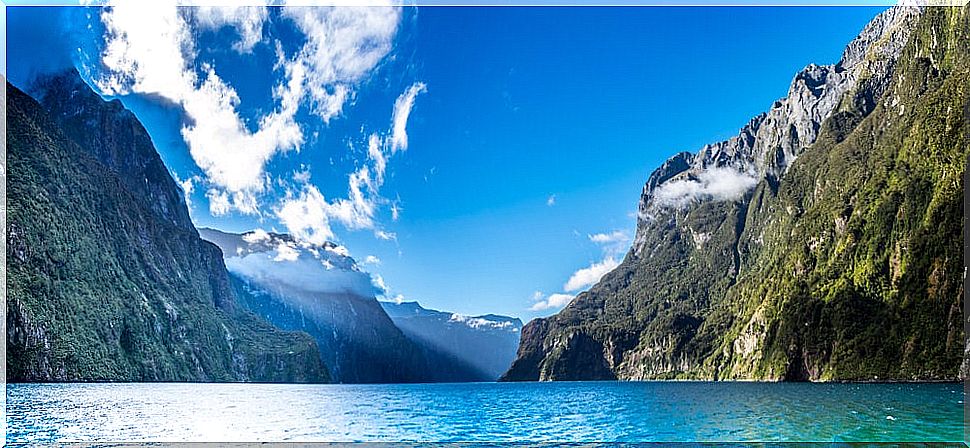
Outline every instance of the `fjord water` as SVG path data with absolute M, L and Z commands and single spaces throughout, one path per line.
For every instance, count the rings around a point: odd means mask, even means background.
M 960 384 L 825 384 L 797 383 L 619 382 L 575 382 L 571 383 L 508 383 L 343 385 L 140 383 L 108 384 L 11 384 L 7 386 L 7 443 L 24 444 L 77 441 L 506 441 L 791 441 L 962 441 L 964 393 Z

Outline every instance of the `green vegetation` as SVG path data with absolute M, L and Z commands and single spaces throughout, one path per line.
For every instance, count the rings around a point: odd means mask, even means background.
M 36 101 L 7 84 L 8 203 L 7 254 L 8 265 L 7 372 L 9 381 L 326 381 L 328 377 L 313 339 L 305 334 L 279 331 L 254 315 L 237 308 L 219 249 L 200 239 L 194 228 L 161 218 L 149 200 L 126 186 L 125 174 L 106 167 L 87 149 L 68 137 Z
M 765 179 L 741 201 L 708 202 L 648 223 L 640 253 L 632 250 L 621 265 L 557 315 L 525 326 L 518 359 L 504 379 L 521 380 L 688 378 L 794 380 L 916 380 L 960 378 L 964 351 L 963 312 L 963 204 L 964 181 L 970 138 L 970 8 L 926 8 L 902 53 L 887 89 L 877 98 L 869 98 L 864 88 L 846 95 L 835 113 L 824 122 L 818 138 L 779 180 Z

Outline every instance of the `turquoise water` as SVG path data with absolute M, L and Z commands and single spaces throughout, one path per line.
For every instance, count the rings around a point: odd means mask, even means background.
M 385 385 L 164 384 L 48 384 L 7 386 L 7 443 L 123 441 L 531 441 L 589 442 L 602 441 L 963 441 L 963 384 L 836 384 L 661 382 L 579 382 L 575 383 L 504 383 Z

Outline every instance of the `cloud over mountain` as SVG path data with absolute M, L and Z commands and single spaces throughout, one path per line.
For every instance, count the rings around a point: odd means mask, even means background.
M 208 200 L 210 213 L 216 217 L 234 212 L 260 215 L 267 192 L 274 186 L 267 165 L 282 152 L 298 151 L 309 140 L 297 115 L 304 109 L 328 124 L 355 96 L 355 89 L 391 51 L 402 15 L 400 7 L 286 7 L 271 15 L 266 7 L 219 7 L 177 8 L 175 1 L 144 2 L 117 1 L 100 13 L 106 39 L 97 64 L 92 66 L 93 79 L 102 92 L 109 95 L 142 94 L 168 101 L 184 110 L 185 122 L 180 131 L 192 158 L 205 175 L 200 185 Z M 210 58 L 202 58 L 198 40 L 201 33 L 218 31 L 231 28 L 237 37 L 231 48 L 239 54 L 251 53 L 257 45 L 267 45 L 275 51 L 274 84 L 266 88 L 272 99 L 271 107 L 254 115 L 244 113 L 239 92 Z M 306 183 L 286 195 L 276 214 L 283 210 L 289 221 L 312 221 L 321 237 L 332 238 L 328 220 L 335 219 L 351 229 L 372 229 L 377 194 L 387 163 L 383 154 L 370 169 L 364 166 L 349 175 L 348 197 L 329 201 L 326 220 L 311 216 L 296 219 L 288 213 L 322 201 L 318 188 Z M 380 146 L 389 146 L 391 153 L 407 147 L 406 123 L 415 97 L 426 89 L 423 83 L 415 83 L 394 104 L 392 132 L 385 143 L 379 136 Z M 295 48 L 264 32 L 272 20 L 302 35 L 302 44 Z M 295 234 L 306 234 L 307 226 L 293 228 Z

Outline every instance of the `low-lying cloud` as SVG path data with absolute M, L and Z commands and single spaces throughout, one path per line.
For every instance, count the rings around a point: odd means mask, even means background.
M 669 181 L 660 185 L 654 193 L 655 203 L 661 206 L 671 208 L 682 208 L 692 203 L 703 200 L 724 201 L 731 201 L 740 199 L 743 195 L 757 184 L 758 180 L 754 174 L 727 167 L 712 167 L 702 171 L 691 179 L 680 179 Z
M 263 287 L 272 288 L 282 288 L 313 293 L 336 294 L 351 294 L 363 297 L 374 297 L 385 293 L 382 281 L 361 270 L 342 246 L 314 247 L 287 239 L 272 236 L 262 230 L 243 235 L 234 252 L 227 251 L 228 247 L 223 247 L 226 257 L 226 266 L 229 271 Z
M 597 283 L 603 276 L 617 267 L 619 263 L 614 257 L 608 256 L 602 261 L 592 263 L 589 267 L 578 270 L 570 277 L 563 287 L 565 291 L 572 292 L 578 291 L 589 287 Z
M 533 298 L 534 304 L 529 309 L 532 311 L 540 311 L 552 309 L 558 309 L 563 307 L 569 303 L 574 297 L 573 295 L 560 293 L 552 294 L 547 296 L 541 292 L 538 291 L 534 293 Z

